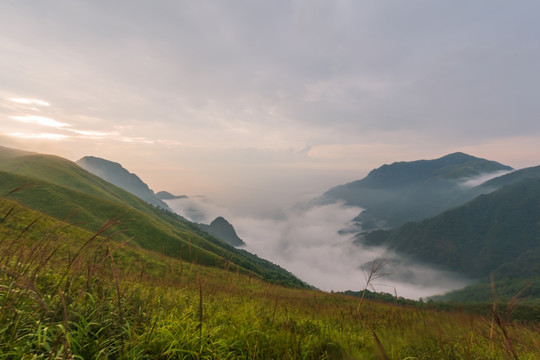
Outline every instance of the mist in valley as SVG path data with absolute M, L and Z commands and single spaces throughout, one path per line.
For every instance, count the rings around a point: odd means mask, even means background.
M 470 282 L 457 274 L 437 269 L 411 260 L 380 247 L 369 247 L 353 243 L 355 233 L 339 231 L 356 226 L 352 221 L 362 210 L 358 207 L 348 206 L 338 203 L 310 206 L 303 202 L 279 211 L 280 216 L 270 217 L 239 215 L 221 207 L 202 197 L 192 197 L 185 199 L 166 200 L 167 203 L 174 211 L 192 221 L 208 224 L 218 216 L 224 216 L 235 228 L 238 234 L 246 243 L 245 249 L 281 266 L 309 284 L 326 291 L 361 290 L 365 288 L 371 262 L 377 259 L 386 259 L 386 264 L 382 270 L 385 275 L 372 284 L 377 292 L 385 292 L 412 299 L 424 298 L 467 286 Z
M 468 189 L 481 185 L 486 182 L 495 178 L 512 173 L 514 170 L 510 171 L 499 171 L 488 173 L 479 174 L 478 176 L 475 176 L 467 179 L 461 182 L 460 185 L 462 187 Z

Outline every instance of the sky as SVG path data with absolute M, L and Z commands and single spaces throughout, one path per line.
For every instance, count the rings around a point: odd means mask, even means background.
M 156 0 L 150 1 L 8 0 L 0 2 L 0 145 L 58 155 L 74 161 L 87 154 L 115 161 L 137 174 L 156 191 L 165 190 L 178 194 L 205 195 L 240 216 L 247 214 L 265 216 L 336 185 L 362 178 L 372 169 L 395 161 L 437 158 L 457 150 L 519 168 L 540 164 L 540 42 L 539 1 L 516 2 L 492 0 L 464 1 L 411 0 L 353 1 L 338 0 L 206 1 Z

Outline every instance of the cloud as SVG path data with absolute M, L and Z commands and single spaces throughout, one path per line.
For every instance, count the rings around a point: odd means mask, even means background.
M 11 116 L 12 119 L 25 123 L 30 124 L 34 124 L 49 127 L 62 128 L 72 126 L 69 124 L 60 122 L 51 118 L 41 116 L 31 115 L 26 115 L 22 116 Z
M 125 127 L 111 126 L 120 130 L 106 131 L 83 129 L 79 128 L 80 125 L 84 126 L 90 119 L 90 125 L 94 125 L 92 122 L 96 119 L 85 116 L 76 116 L 72 124 L 59 121 L 51 117 L 44 115 L 51 114 L 55 114 L 60 117 L 67 117 L 64 109 L 51 106 L 47 101 L 30 98 L 23 98 L 5 97 L 11 102 L 17 104 L 17 106 L 10 106 L 9 103 L 0 103 L 0 116 L 3 112 L 9 118 L 25 125 L 22 129 L 11 124 L 4 128 L 3 134 L 9 136 L 24 139 L 38 139 L 54 141 L 65 140 L 79 141 L 84 140 L 108 140 L 127 143 L 154 144 L 156 140 L 140 136 L 129 136 L 121 132 L 129 131 L 129 127 Z M 57 133 L 45 132 L 36 132 L 26 125 L 33 125 L 39 127 L 55 128 Z M 25 115 L 11 115 L 22 111 L 40 113 L 40 115 L 31 114 Z M 48 108 L 42 109 L 31 107 L 36 105 Z M 166 140 L 163 143 L 173 143 Z
M 169 200 L 164 200 L 173 211 L 189 220 L 197 223 L 210 224 L 213 220 L 219 216 L 227 217 L 230 218 L 230 213 L 229 211 L 214 204 L 206 198 L 202 196 L 189 196 L 191 197 Z
M 385 258 L 390 260 L 383 271 L 391 274 L 378 280 L 375 285 L 376 291 L 394 293 L 394 289 L 401 296 L 418 299 L 465 286 L 468 282 L 459 276 L 410 261 L 396 254 L 391 253 L 382 248 L 368 248 L 353 244 L 350 234 L 341 234 L 338 230 L 351 226 L 351 220 L 362 209 L 332 204 L 300 210 L 289 211 L 285 220 L 281 221 L 254 219 L 234 219 L 234 224 L 240 237 L 246 242 L 248 250 L 279 264 L 293 273 L 301 279 L 325 291 L 362 290 L 366 285 L 366 268 L 370 262 L 378 258 Z
M 69 137 L 65 135 L 52 133 L 25 133 L 15 132 L 13 133 L 6 133 L 5 135 L 17 138 L 26 139 L 32 139 L 51 140 L 56 141 L 67 140 Z
M 98 131 L 86 130 L 68 129 L 71 131 L 75 133 L 84 137 L 93 138 L 100 139 L 98 138 L 115 137 L 119 135 L 119 133 L 117 132 L 104 132 Z
M 240 129 L 258 137 L 288 125 L 292 128 L 310 127 L 323 140 L 329 128 L 343 134 L 412 129 L 434 136 L 471 139 L 523 132 L 517 124 L 540 130 L 533 120 L 538 106 L 533 96 L 538 83 L 540 49 L 533 35 L 538 32 L 538 24 L 533 16 L 539 5 L 518 6 L 497 1 L 484 1 L 450 7 L 443 2 L 403 4 L 396 2 L 373 3 L 359 2 L 292 2 L 222 4 L 218 2 L 189 4 L 161 1 L 158 6 L 141 3 L 136 5 L 121 1 L 114 4 L 82 3 L 68 7 L 53 1 L 50 9 L 36 9 L 28 4 L 4 5 L 5 14 L 14 14 L 3 22 L 11 28 L 5 46 L 15 43 L 12 53 L 37 55 L 22 58 L 21 65 L 9 58 L 11 68 L 29 68 L 40 74 L 38 89 L 58 91 L 56 84 L 77 94 L 69 99 L 71 109 L 87 109 L 88 103 L 99 104 L 99 112 L 121 123 L 133 119 L 152 119 L 155 123 L 168 124 L 159 137 L 172 129 L 180 136 L 188 128 L 227 127 L 226 137 L 233 140 Z M 315 145 L 314 139 L 305 138 L 309 131 L 295 131 L 296 141 Z M 38 83 L 34 78 L 24 78 L 25 84 Z M 88 24 L 100 23 L 99 30 Z
M 386 275 L 374 283 L 375 290 L 390 293 L 397 292 L 399 296 L 416 299 L 442 293 L 463 287 L 470 282 L 456 274 L 435 269 L 432 267 L 414 262 L 383 248 L 369 247 L 354 244 L 350 234 L 344 234 L 339 230 L 352 226 L 352 220 L 362 209 L 337 204 L 309 207 L 300 204 L 284 211 L 280 219 L 256 217 L 236 216 L 228 211 L 213 204 L 207 199 L 190 198 L 186 199 L 168 200 L 167 204 L 176 212 L 194 221 L 208 223 L 218 216 L 224 216 L 235 228 L 238 234 L 246 243 L 246 249 L 285 268 L 307 283 L 326 291 L 362 290 L 366 285 L 367 268 L 373 260 L 383 258 L 388 261 L 383 270 Z
M 37 99 L 19 98 L 10 98 L 9 100 L 16 103 L 20 104 L 29 105 L 37 105 L 47 107 L 51 105 L 47 102 L 42 100 Z
M 460 183 L 461 186 L 467 188 L 472 188 L 482 184 L 485 182 L 497 177 L 511 173 L 513 171 L 496 171 L 496 172 L 480 174 L 480 175 L 469 178 Z

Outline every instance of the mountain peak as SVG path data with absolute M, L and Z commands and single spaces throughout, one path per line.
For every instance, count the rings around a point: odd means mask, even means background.
M 456 161 L 464 161 L 476 159 L 476 160 L 481 159 L 474 156 L 467 154 L 463 152 L 454 152 L 441 157 L 440 159 L 448 159 Z
M 231 225 L 230 224 L 226 219 L 221 216 L 219 216 L 213 220 L 210 225 L 213 226 L 211 225 L 227 224 Z
M 210 225 L 200 225 L 203 229 L 218 238 L 226 242 L 231 245 L 236 246 L 246 245 L 243 240 L 239 238 L 234 228 L 226 219 L 221 216 L 219 216 L 210 223 Z

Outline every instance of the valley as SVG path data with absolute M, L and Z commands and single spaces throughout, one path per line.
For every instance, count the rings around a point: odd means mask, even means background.
M 15 358 L 28 354 L 37 356 L 125 359 L 136 358 L 254 358 L 404 359 L 408 357 L 441 359 L 477 357 L 499 359 L 515 356 L 523 360 L 539 357 L 537 256 L 538 240 L 538 176 L 535 168 L 516 171 L 478 184 L 480 196 L 421 221 L 370 231 L 363 229 L 358 207 L 329 202 L 327 194 L 309 204 L 288 223 L 288 237 L 280 239 L 293 264 L 303 257 L 321 270 L 319 274 L 340 271 L 346 279 L 345 257 L 353 254 L 356 278 L 339 292 L 319 290 L 293 266 L 284 268 L 266 260 L 264 251 L 249 254 L 251 234 L 245 223 L 230 223 L 221 216 L 210 225 L 198 224 L 170 211 L 170 205 L 190 197 L 169 195 L 163 208 L 136 196 L 125 185 L 124 178 L 135 179 L 146 194 L 155 194 L 142 180 L 115 164 L 115 185 L 85 170 L 63 158 L 0 148 L 1 232 L 0 258 L 2 262 L 0 299 L 3 309 L 1 323 L 9 326 L 0 331 L 0 351 Z M 381 291 L 381 283 L 390 282 L 400 273 L 419 286 L 426 286 L 429 264 L 470 278 L 451 293 L 434 299 L 406 300 L 400 290 Z M 224 234 L 238 236 L 235 230 L 250 234 L 245 243 L 228 244 Z M 375 281 L 359 277 L 369 275 L 369 264 L 378 258 L 386 263 L 373 273 Z M 270 243 L 262 223 L 253 222 L 251 229 L 259 228 L 261 238 Z M 456 178 L 458 183 L 484 172 L 477 169 Z M 324 246 L 324 237 L 341 236 L 341 242 Z M 332 261 L 341 257 L 341 263 L 319 262 L 324 254 Z M 314 240 L 322 251 L 320 258 L 313 250 Z M 342 225 L 348 222 L 355 225 L 344 232 Z M 384 244 L 385 252 L 373 251 Z M 395 201 L 399 210 L 406 205 Z M 216 234 L 210 228 L 220 228 Z

